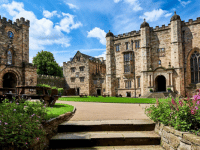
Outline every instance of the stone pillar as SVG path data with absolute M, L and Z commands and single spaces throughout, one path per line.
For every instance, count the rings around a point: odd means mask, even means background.
M 153 87 L 153 75 L 151 75 L 151 87 Z
M 150 74 L 148 78 L 149 86 L 150 88 L 151 86 L 151 76 Z
M 172 74 L 171 72 L 170 77 L 170 82 L 171 82 L 170 84 L 172 87 L 173 82 L 172 81 L 173 81 Z

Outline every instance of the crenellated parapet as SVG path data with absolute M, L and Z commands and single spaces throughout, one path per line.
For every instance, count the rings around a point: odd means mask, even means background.
M 32 64 L 33 63 L 26 63 L 25 61 L 25 67 L 32 68 L 34 69 L 38 67 L 37 66 Z
M 181 21 L 181 23 L 182 26 L 187 26 L 191 25 L 200 24 L 200 17 L 198 17 L 197 20 L 189 19 L 189 21 L 187 22 L 183 21 L 185 20 Z
M 130 32 L 117 35 L 114 36 L 114 40 L 119 40 L 125 38 L 133 37 L 138 36 L 140 36 L 141 32 L 140 34 L 141 30 L 137 31 L 133 30 L 135 31 L 132 31 Z
M 164 23 L 161 27 L 157 26 L 154 28 L 151 29 L 155 32 L 165 30 L 167 30 L 171 28 L 171 24 L 167 24 L 169 25 L 167 26 L 166 27 Z
M 16 19 L 16 22 L 11 22 L 13 21 L 9 19 L 7 22 L 7 18 L 3 17 L 1 19 L 1 15 L 0 17 L 0 23 L 3 25 L 10 25 L 16 27 L 21 27 L 21 25 L 25 25 L 29 27 L 30 27 L 30 21 L 28 20 L 25 21 L 25 18 L 21 17 L 20 19 Z

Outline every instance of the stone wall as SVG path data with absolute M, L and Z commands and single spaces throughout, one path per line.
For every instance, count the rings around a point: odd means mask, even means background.
M 155 132 L 161 136 L 161 146 L 165 148 L 167 150 L 199 150 L 200 148 L 200 136 L 195 135 L 188 132 L 183 132 L 176 130 L 172 127 L 168 126 L 165 126 L 161 123 L 156 123 L 155 130 Z
M 64 89 L 66 85 L 66 83 L 64 77 L 55 76 L 45 75 L 37 75 L 37 84 L 47 84 L 51 86 L 56 86 L 58 88 L 62 88 Z

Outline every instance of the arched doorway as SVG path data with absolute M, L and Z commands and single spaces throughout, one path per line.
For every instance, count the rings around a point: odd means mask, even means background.
M 15 88 L 17 85 L 17 79 L 15 74 L 11 73 L 6 73 L 3 77 L 3 88 Z
M 165 91 L 166 93 L 166 78 L 162 75 L 158 75 L 160 76 L 157 76 L 155 80 L 156 90 L 158 92 Z

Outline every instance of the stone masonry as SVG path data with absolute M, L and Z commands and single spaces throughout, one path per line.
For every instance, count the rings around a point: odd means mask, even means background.
M 113 97 L 116 94 L 120 94 L 124 97 L 128 96 L 133 97 L 144 96 L 151 88 L 155 92 L 160 92 L 165 91 L 169 88 L 179 96 L 186 96 L 187 92 L 190 96 L 196 87 L 196 85 L 200 80 L 200 59 L 196 58 L 200 52 L 200 17 L 194 21 L 190 18 L 189 22 L 182 21 L 179 15 L 175 12 L 170 21 L 169 26 L 162 25 L 162 27 L 150 27 L 148 23 L 144 20 L 140 27 L 140 31 L 133 31 L 115 36 L 110 30 L 106 35 L 106 73 L 106 92 L 111 94 Z
M 30 24 L 29 20 L 25 20 L 22 16 L 20 19 L 16 19 L 16 22 L 11 22 L 13 21 L 5 19 L 3 16 L 2 20 L 0 15 L 0 69 L 0 87 L 15 88 L 15 86 L 22 85 L 31 85 L 35 86 L 37 83 L 37 74 L 36 72 L 37 68 L 33 66 L 33 65 L 29 63 L 29 28 Z M 29 93 L 28 88 L 25 92 L 24 90 L 23 93 Z
M 104 58 L 95 58 L 84 54 L 78 51 L 77 52 L 73 58 L 69 61 L 66 63 L 67 62 L 63 62 L 63 72 L 66 83 L 65 89 L 67 90 L 70 89 L 75 89 L 76 93 L 74 94 L 78 95 L 83 93 L 84 94 L 90 95 L 95 94 L 102 95 L 104 92 L 106 87 L 105 84 L 106 83 L 105 80 L 106 69 L 105 60 L 102 59 Z

